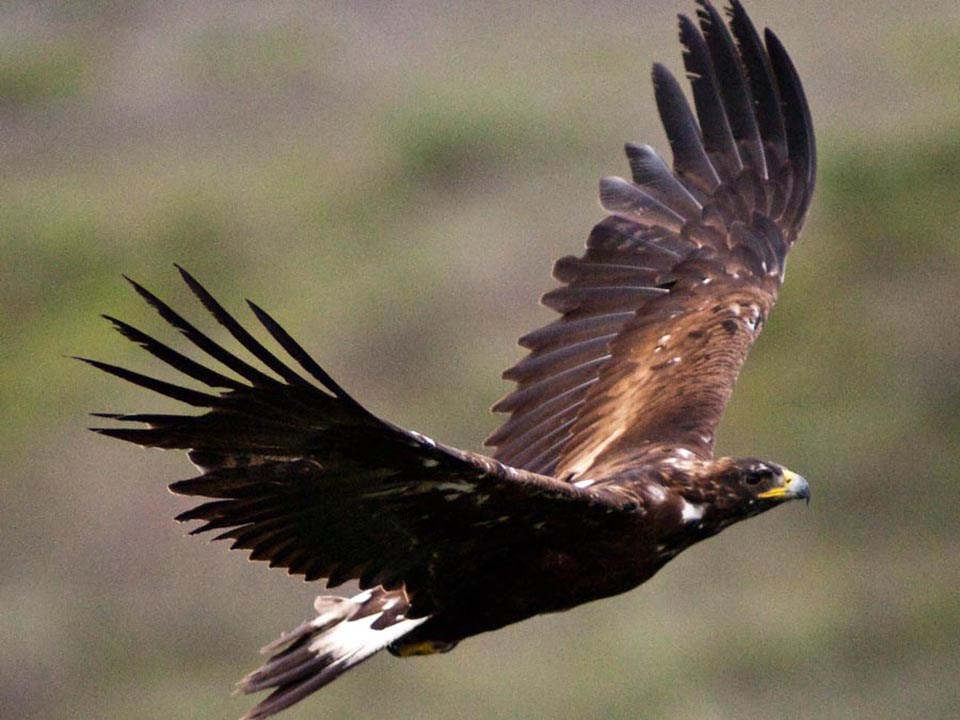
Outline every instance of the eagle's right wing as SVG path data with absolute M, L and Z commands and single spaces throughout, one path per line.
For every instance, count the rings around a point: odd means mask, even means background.
M 285 364 L 244 329 L 193 277 L 181 270 L 184 279 L 211 314 L 270 372 L 260 370 L 216 343 L 142 286 L 132 283 L 137 292 L 168 322 L 231 374 L 200 364 L 124 322 L 107 317 L 121 333 L 188 378 L 221 392 L 191 389 L 94 360 L 85 360 L 99 369 L 176 400 L 204 410 L 203 414 L 101 414 L 107 418 L 147 426 L 96 428 L 97 432 L 148 447 L 185 449 L 203 474 L 171 484 L 173 492 L 209 499 L 177 518 L 204 522 L 192 532 L 216 531 L 252 556 L 310 580 L 327 577 L 330 586 L 357 578 L 362 587 L 404 588 L 411 602 L 410 618 L 430 614 L 449 590 L 442 583 L 458 583 L 474 562 L 510 552 L 509 548 L 570 530 L 575 537 L 600 523 L 613 523 L 626 502 L 605 490 L 582 490 L 552 478 L 505 466 L 490 458 L 444 446 L 376 418 L 343 391 L 269 315 L 251 303 L 253 311 L 270 335 L 308 374 L 309 380 Z

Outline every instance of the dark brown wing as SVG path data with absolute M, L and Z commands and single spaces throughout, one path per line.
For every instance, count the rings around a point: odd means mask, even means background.
M 738 1 L 731 4 L 729 29 L 709 3 L 699 2 L 699 28 L 684 16 L 679 20 L 685 67 L 692 86 L 696 119 L 673 75 L 661 65 L 654 65 L 653 78 L 658 109 L 673 153 L 673 171 L 649 146 L 626 145 L 633 181 L 605 177 L 600 183 L 600 203 L 611 214 L 593 228 L 584 256 L 559 259 L 553 274 L 566 285 L 544 295 L 543 302 L 563 317 L 519 340 L 530 354 L 503 375 L 519 385 L 493 407 L 512 415 L 486 442 L 497 447 L 494 457 L 513 466 L 565 478 L 599 471 L 598 464 L 634 460 L 668 448 L 685 448 L 703 458 L 712 457 L 714 434 L 747 351 L 774 303 L 784 272 L 786 254 L 801 229 L 815 181 L 815 145 L 808 107 L 794 67 L 776 37 L 768 29 L 762 42 Z
M 269 315 L 251 303 L 251 308 L 269 334 L 308 375 L 297 373 L 253 337 L 188 274 L 180 270 L 187 284 L 211 313 L 269 372 L 262 371 L 223 348 L 140 285 L 132 283 L 139 294 L 197 347 L 232 372 L 228 375 L 200 364 L 122 321 L 108 318 L 121 333 L 176 370 L 215 391 L 194 390 L 97 361 L 85 361 L 109 373 L 202 410 L 200 415 L 148 414 L 100 416 L 147 426 L 96 428 L 99 433 L 149 447 L 186 449 L 203 475 L 171 484 L 174 493 L 210 498 L 177 519 L 204 521 L 194 532 L 218 531 L 236 547 L 251 550 L 251 556 L 310 579 L 328 578 L 328 586 L 358 578 L 362 587 L 405 587 L 412 600 L 411 618 L 431 613 L 444 593 L 434 576 L 455 578 L 456 573 L 437 573 L 438 567 L 464 567 L 489 553 L 519 541 L 531 543 L 551 532 L 587 533 L 591 527 L 610 522 L 621 502 L 601 489 L 583 490 L 547 477 L 506 467 L 496 460 L 446 447 L 375 418 L 341 389 Z

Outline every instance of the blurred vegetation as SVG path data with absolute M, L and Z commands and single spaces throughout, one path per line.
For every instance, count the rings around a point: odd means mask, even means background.
M 82 49 L 65 44 L 54 46 L 39 44 L 5 48 L 0 57 L 0 102 L 23 106 L 41 106 L 74 95 L 80 91 L 87 60 Z
M 646 74 L 654 58 L 680 67 L 672 18 L 685 4 L 573 3 L 546 6 L 414 4 L 77 4 L 16 2 L 0 7 L 0 338 L 0 402 L 6 417 L 0 516 L 5 551 L 0 562 L 0 707 L 19 718 L 234 717 L 250 703 L 228 695 L 232 682 L 258 661 L 253 650 L 307 616 L 316 587 L 294 582 L 229 552 L 184 538 L 170 518 L 186 505 L 162 488 L 192 471 L 182 456 L 138 452 L 84 432 L 87 411 L 156 409 L 164 404 L 67 359 L 79 353 L 154 371 L 157 366 L 96 319 L 104 311 L 173 340 L 121 279 L 126 272 L 196 318 L 204 315 L 179 283 L 170 263 L 183 263 L 239 314 L 246 295 L 270 309 L 362 402 L 394 421 L 474 450 L 497 422 L 485 410 L 506 388 L 498 373 L 518 357 L 513 339 L 551 317 L 535 305 L 554 258 L 577 250 L 598 215 L 595 178 L 628 170 L 619 150 L 625 140 L 649 141 L 665 151 Z M 770 457 L 804 473 L 814 483 L 814 502 L 744 523 L 679 558 L 640 591 L 469 641 L 449 656 L 401 662 L 381 657 L 322 692 L 286 717 L 685 718 L 923 718 L 960 716 L 960 551 L 954 495 L 960 468 L 960 326 L 955 313 L 960 292 L 960 66 L 960 5 L 944 0 L 919 5 L 811 2 L 796 6 L 758 0 L 747 6 L 758 23 L 773 25 L 801 69 L 819 131 L 822 171 L 814 208 L 776 311 L 747 366 L 722 430 L 720 451 Z

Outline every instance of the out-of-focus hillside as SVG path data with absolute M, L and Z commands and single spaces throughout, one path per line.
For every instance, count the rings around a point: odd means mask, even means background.
M 96 317 L 104 311 L 173 341 L 120 277 L 129 274 L 200 321 L 205 319 L 170 265 L 181 262 L 239 315 L 248 296 L 267 308 L 360 400 L 395 422 L 474 450 L 497 422 L 486 409 L 506 388 L 498 373 L 520 356 L 514 339 L 551 317 L 536 305 L 556 256 L 577 252 L 600 213 L 594 196 L 599 175 L 627 173 L 623 141 L 650 142 L 668 154 L 654 111 L 648 68 L 659 59 L 680 73 L 674 14 L 694 11 L 690 2 L 544 4 L 350 3 L 4 3 L 0 13 L 0 401 L 6 419 L 0 453 L 0 705 L 5 716 L 23 718 L 231 718 L 251 703 L 228 695 L 233 682 L 257 663 L 255 649 L 307 616 L 318 589 L 191 538 L 169 518 L 188 505 L 163 489 L 193 471 L 181 455 L 140 451 L 85 432 L 88 411 L 172 407 L 65 358 L 78 353 L 153 371 L 158 367 Z M 451 655 L 402 662 L 379 657 L 284 716 L 460 718 L 943 718 L 960 716 L 960 541 L 956 496 L 960 462 L 960 172 L 960 3 L 765 2 L 747 3 L 755 23 L 775 27 L 803 76 L 819 135 L 822 171 L 813 210 L 776 311 L 746 368 L 721 433 L 721 452 L 758 455 L 782 462 L 811 479 L 815 499 L 742 524 L 684 554 L 640 591 L 465 642 Z

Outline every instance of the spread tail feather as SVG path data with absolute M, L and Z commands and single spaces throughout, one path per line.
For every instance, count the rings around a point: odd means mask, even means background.
M 272 693 L 249 711 L 241 720 L 257 720 L 268 717 L 296 703 L 413 630 L 428 618 L 405 619 L 408 606 L 402 590 L 388 591 L 377 589 L 361 593 L 351 598 L 320 596 L 314 601 L 317 615 L 263 648 L 261 652 L 271 656 L 269 660 L 238 682 L 238 691 L 248 693 L 271 689 Z

